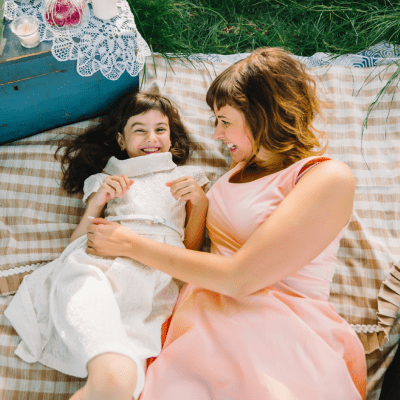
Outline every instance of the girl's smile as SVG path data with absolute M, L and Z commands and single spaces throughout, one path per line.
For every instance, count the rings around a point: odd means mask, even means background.
M 130 117 L 127 122 L 124 128 L 123 134 L 118 133 L 117 140 L 122 150 L 125 150 L 130 158 L 161 152 L 168 152 L 171 147 L 169 120 L 167 116 L 158 111 L 150 110 L 150 111 Z

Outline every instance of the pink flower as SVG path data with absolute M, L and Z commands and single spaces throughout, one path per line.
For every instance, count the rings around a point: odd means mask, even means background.
M 68 19 L 68 23 L 71 25 L 76 25 L 80 23 L 81 21 L 81 16 L 79 12 L 77 11 L 75 11 Z
M 66 24 L 66 20 L 63 18 L 55 18 L 54 20 L 56 24 L 56 25 L 61 27 L 65 25 Z
M 52 26 L 54 26 L 55 25 L 52 17 L 50 13 L 47 12 L 45 15 L 46 21 Z
M 77 25 L 81 22 L 86 4 L 84 0 L 82 3 L 76 6 L 75 2 L 67 0 L 56 0 L 55 2 L 51 2 L 47 11 L 45 15 L 46 20 L 50 25 L 54 26 L 56 25 L 61 27 L 66 25 L 72 26 Z

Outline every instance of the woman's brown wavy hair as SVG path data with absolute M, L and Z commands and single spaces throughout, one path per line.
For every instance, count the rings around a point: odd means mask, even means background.
M 289 53 L 279 48 L 261 48 L 256 50 L 248 57 L 235 63 L 219 75 L 211 85 L 207 93 L 206 101 L 210 108 L 219 110 L 226 105 L 230 106 L 241 112 L 254 138 L 254 152 L 256 156 L 261 147 L 271 152 L 285 156 L 284 166 L 288 166 L 301 159 L 312 156 L 324 154 L 327 146 L 327 134 L 317 131 L 312 124 L 313 120 L 320 110 L 320 103 L 316 95 L 316 84 L 312 77 L 305 71 L 305 67 Z M 317 139 L 314 132 L 321 134 Z M 246 165 L 252 164 L 253 157 Z M 322 146 L 321 139 L 326 143 Z
M 121 150 L 117 142 L 118 131 L 122 133 L 130 117 L 153 110 L 158 111 L 168 117 L 171 136 L 171 151 L 173 161 L 179 165 L 183 164 L 188 158 L 192 145 L 176 107 L 165 97 L 159 94 L 136 92 L 128 95 L 111 108 L 110 114 L 101 118 L 99 124 L 89 129 L 82 134 L 62 139 L 56 152 L 56 157 L 61 161 L 63 174 L 62 187 L 70 193 L 82 192 L 84 181 L 91 175 L 101 172 L 111 156 L 121 159 L 129 158 L 126 152 Z

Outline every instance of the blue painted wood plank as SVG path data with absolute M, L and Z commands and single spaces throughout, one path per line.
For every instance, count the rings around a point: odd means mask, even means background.
M 138 77 L 132 77 L 126 72 L 116 81 L 107 80 L 99 71 L 90 77 L 82 77 L 76 71 L 76 61 L 59 62 L 51 55 L 50 48 L 44 48 L 26 49 L 21 46 L 12 46 L 6 51 L 8 43 L 0 61 L 0 144 L 15 140 L 57 127 L 96 117 L 104 113 L 113 102 L 130 91 L 137 90 L 139 83 Z M 6 35 L 13 36 L 11 32 L 6 31 Z

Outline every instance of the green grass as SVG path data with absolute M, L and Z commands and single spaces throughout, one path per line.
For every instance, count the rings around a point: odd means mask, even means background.
M 248 52 L 262 46 L 281 47 L 299 56 L 310 56 L 318 52 L 340 55 L 359 52 L 383 41 L 400 45 L 400 7 L 399 0 L 210 0 L 128 0 L 135 17 L 137 27 L 153 52 L 159 53 L 168 58 L 168 54 L 178 55 L 183 59 L 192 54 L 201 53 L 229 54 Z M 398 66 L 391 79 L 385 86 L 370 106 L 369 113 L 392 85 L 398 87 L 400 80 L 400 63 L 393 63 Z
M 333 0 L 327 1 L 305 0 L 149 0 L 128 0 L 135 17 L 136 25 L 152 51 L 163 54 L 172 53 L 184 56 L 196 53 L 206 53 L 229 54 L 240 52 L 249 52 L 256 48 L 264 46 L 281 47 L 297 55 L 310 56 L 317 52 L 322 52 L 338 54 L 354 53 L 367 48 L 382 41 L 400 44 L 400 8 L 398 0 Z

